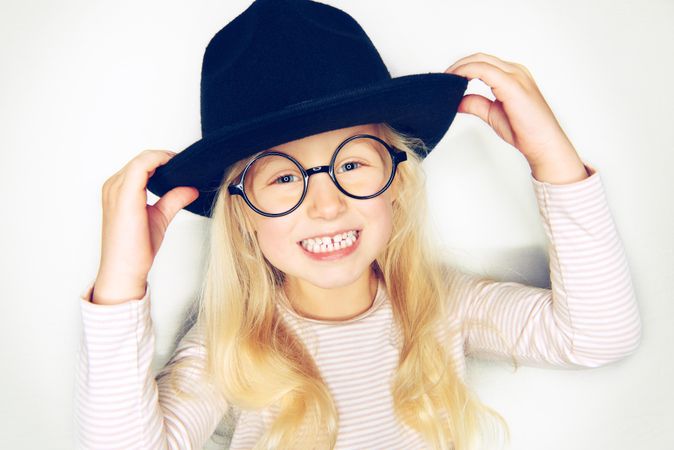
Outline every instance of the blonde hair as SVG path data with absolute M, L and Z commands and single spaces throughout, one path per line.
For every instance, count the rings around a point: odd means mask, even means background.
M 338 431 L 338 411 L 318 368 L 302 342 L 282 320 L 275 307 L 285 276 L 265 258 L 258 245 L 242 199 L 228 195 L 227 186 L 240 174 L 249 157 L 228 167 L 216 197 L 210 228 L 206 272 L 197 303 L 197 324 L 203 331 L 203 343 L 206 353 L 204 374 L 231 406 L 244 410 L 256 410 L 273 406 L 279 410 L 275 418 L 254 449 L 301 448 L 334 448 Z M 448 279 L 452 269 L 440 262 L 440 256 L 427 231 L 425 177 L 421 165 L 422 158 L 413 151 L 428 152 L 422 140 L 400 133 L 385 122 L 379 125 L 379 136 L 395 148 L 408 154 L 407 161 L 398 166 L 396 194 L 393 204 L 393 232 L 387 247 L 372 263 L 372 268 L 382 277 L 390 299 L 394 321 L 401 333 L 401 343 L 398 367 L 392 379 L 391 391 L 395 413 L 401 421 L 421 434 L 429 445 L 438 450 L 470 450 L 490 432 L 486 432 L 489 418 L 497 420 L 511 440 L 508 425 L 500 414 L 481 402 L 459 375 L 457 363 L 448 352 L 453 334 L 463 330 L 450 329 L 444 343 L 436 330 L 449 327 L 447 321 L 457 305 L 457 298 L 452 300 Z M 185 358 L 176 365 L 190 364 L 190 358 Z M 187 393 L 173 384 L 180 396 Z

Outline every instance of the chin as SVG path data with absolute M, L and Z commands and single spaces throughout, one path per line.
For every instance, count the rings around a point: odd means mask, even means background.
M 322 270 L 314 270 L 309 272 L 309 270 L 285 273 L 296 279 L 300 279 L 305 282 L 322 289 L 332 289 L 339 288 L 353 284 L 362 276 L 363 270 L 355 272 L 343 267 L 336 267 L 332 268 L 325 268 Z M 367 265 L 366 269 L 370 267 Z M 311 275 L 307 276 L 310 273 Z
M 334 289 L 348 286 L 356 282 L 365 272 L 369 270 L 375 258 L 374 249 L 367 245 L 361 245 L 354 254 L 349 255 L 350 260 L 317 262 L 312 261 L 303 254 L 303 250 L 298 247 L 294 250 L 298 252 L 297 256 L 291 252 L 278 252 L 266 254 L 267 259 L 279 270 L 283 272 L 287 277 L 305 282 L 322 289 Z M 288 257 L 288 253 L 292 253 L 292 257 Z

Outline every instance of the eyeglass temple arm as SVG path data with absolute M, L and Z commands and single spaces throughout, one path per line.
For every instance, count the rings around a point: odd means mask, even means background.
M 240 181 L 238 184 L 232 184 L 228 186 L 228 191 L 230 195 L 243 195 L 242 185 Z
M 407 153 L 404 151 L 402 151 L 395 149 L 393 153 L 394 163 L 396 164 L 407 160 Z

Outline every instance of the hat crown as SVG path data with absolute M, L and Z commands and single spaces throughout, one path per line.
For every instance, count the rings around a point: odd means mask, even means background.
M 159 197 L 179 186 L 193 186 L 199 190 L 200 196 L 183 209 L 211 218 L 219 194 L 229 192 L 222 189 L 223 178 L 232 164 L 265 149 L 310 135 L 360 124 L 385 122 L 401 133 L 418 138 L 423 145 L 414 145 L 411 149 L 424 159 L 443 136 L 454 119 L 468 82 L 468 78 L 448 73 L 422 73 L 392 78 L 376 49 L 360 25 L 347 13 L 329 5 L 309 0 L 256 0 L 214 35 L 205 49 L 201 73 L 201 138 L 159 167 L 148 180 L 147 189 Z
M 374 45 L 358 22 L 345 12 L 326 4 L 308 0 L 257 0 L 215 34 L 208 44 L 203 57 L 201 77 L 201 129 L 204 137 L 218 130 L 283 110 L 294 105 L 385 80 L 390 80 L 391 76 Z

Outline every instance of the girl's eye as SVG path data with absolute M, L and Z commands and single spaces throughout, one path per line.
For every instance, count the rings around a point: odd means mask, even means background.
M 362 164 L 358 162 L 354 161 L 350 161 L 350 162 L 345 163 L 340 166 L 340 169 L 344 168 L 346 170 L 342 170 L 345 171 L 352 171 L 358 167 L 360 167 Z M 338 173 L 340 173 L 343 171 L 338 169 Z
M 274 179 L 272 184 L 288 184 L 288 183 L 293 181 L 293 179 L 298 179 L 297 175 L 288 174 L 287 175 L 283 175 L 278 177 Z

